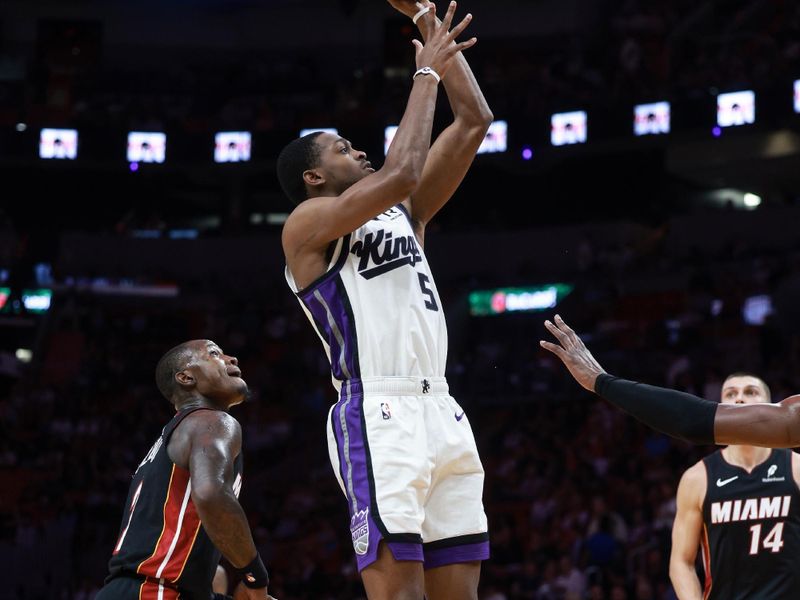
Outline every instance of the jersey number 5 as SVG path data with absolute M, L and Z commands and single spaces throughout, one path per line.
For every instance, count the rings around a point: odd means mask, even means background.
M 420 287 L 422 292 L 427 298 L 424 302 L 426 307 L 430 310 L 435 311 L 439 310 L 433 291 L 430 287 L 430 279 L 425 273 L 418 273 Z
M 762 545 L 764 549 L 768 549 L 775 553 L 780 551 L 784 544 L 782 537 L 784 526 L 784 522 L 778 522 L 761 542 L 761 533 L 762 525 L 758 524 L 750 527 L 751 535 L 751 541 L 749 555 L 757 555 Z

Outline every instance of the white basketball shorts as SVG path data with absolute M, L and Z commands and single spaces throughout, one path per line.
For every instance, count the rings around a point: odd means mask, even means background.
M 423 561 L 425 569 L 450 564 L 483 560 L 489 557 L 487 522 L 482 503 L 484 473 L 468 419 L 459 405 L 450 395 L 445 378 L 390 377 L 354 379 L 343 382 L 339 400 L 330 410 L 328 420 L 328 444 L 330 460 L 349 505 L 351 534 L 359 571 L 377 560 L 378 543 L 383 539 L 397 560 Z

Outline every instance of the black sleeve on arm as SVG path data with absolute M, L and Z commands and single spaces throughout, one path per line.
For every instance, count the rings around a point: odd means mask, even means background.
M 718 404 L 686 393 L 621 379 L 604 373 L 598 376 L 595 383 L 595 392 L 600 396 L 648 426 L 668 435 L 696 444 L 714 444 L 714 421 Z

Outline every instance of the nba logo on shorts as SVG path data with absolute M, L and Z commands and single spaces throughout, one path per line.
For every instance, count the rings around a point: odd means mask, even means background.
M 381 407 L 382 419 L 387 420 L 391 419 L 391 413 L 390 408 L 388 403 L 381 403 Z
M 351 531 L 353 546 L 356 554 L 363 555 L 367 553 L 369 545 L 369 529 L 368 516 L 369 508 L 367 507 L 362 511 L 356 511 L 351 520 Z

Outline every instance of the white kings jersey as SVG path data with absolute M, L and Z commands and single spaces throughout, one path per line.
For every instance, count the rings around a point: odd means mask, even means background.
M 330 362 L 334 386 L 339 391 L 344 380 L 359 378 L 403 376 L 444 377 L 447 350 L 447 330 L 441 303 L 427 260 L 415 237 L 408 213 L 401 204 L 376 217 L 336 242 L 327 272 L 303 290 L 299 291 L 288 268 L 285 277 L 322 341 Z

